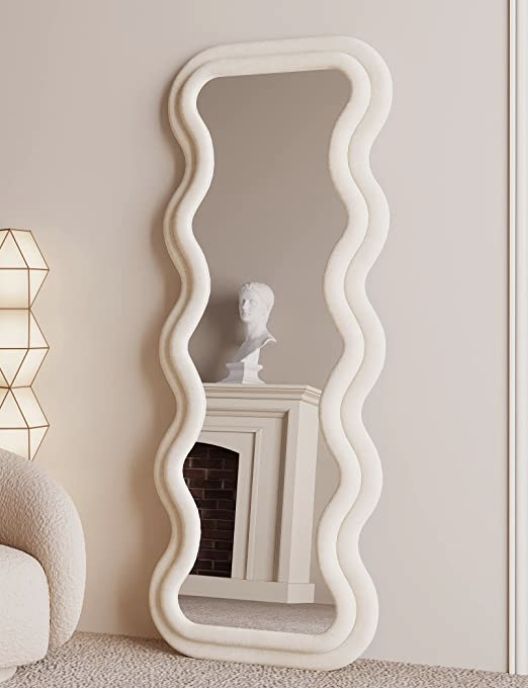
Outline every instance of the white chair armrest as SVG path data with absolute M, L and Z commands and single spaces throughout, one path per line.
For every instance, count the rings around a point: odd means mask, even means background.
M 40 466 L 10 452 L 0 449 L 0 543 L 19 549 L 35 557 L 42 565 L 48 581 L 50 597 L 50 649 L 61 645 L 69 639 L 77 626 L 83 602 L 86 568 L 84 535 L 78 513 L 70 497 Z

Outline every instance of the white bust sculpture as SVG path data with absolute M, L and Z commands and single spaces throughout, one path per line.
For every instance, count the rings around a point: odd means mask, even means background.
M 267 328 L 267 324 L 274 302 L 274 294 L 271 288 L 266 284 L 257 282 L 249 282 L 241 286 L 239 293 L 239 313 L 245 329 L 245 339 L 234 356 L 232 361 L 227 363 L 228 375 L 222 382 L 248 384 L 263 383 L 258 374 L 262 367 L 259 363 L 260 351 L 267 344 L 276 341 Z

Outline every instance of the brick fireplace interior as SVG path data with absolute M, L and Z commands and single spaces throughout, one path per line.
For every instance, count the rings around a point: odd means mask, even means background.
M 230 577 L 232 568 L 239 453 L 220 446 L 198 442 L 192 448 L 184 464 L 183 471 L 185 481 L 196 503 L 201 521 L 201 539 L 197 559 L 190 573 L 207 576 Z

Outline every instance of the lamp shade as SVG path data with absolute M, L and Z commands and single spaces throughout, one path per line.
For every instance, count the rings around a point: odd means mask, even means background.
M 49 348 L 40 328 L 31 310 L 32 305 L 45 279 L 49 269 L 30 230 L 0 229 L 0 447 L 7 449 L 29 458 L 33 458 L 48 429 L 49 425 L 31 388 L 32 384 Z

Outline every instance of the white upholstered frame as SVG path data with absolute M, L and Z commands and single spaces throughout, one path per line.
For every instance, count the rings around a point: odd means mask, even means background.
M 384 243 L 390 221 L 387 202 L 369 167 L 369 151 L 388 114 L 392 93 L 390 74 L 380 55 L 364 42 L 346 37 L 322 37 L 219 46 L 203 52 L 188 62 L 176 77 L 169 96 L 169 122 L 185 156 L 185 174 L 166 211 L 163 227 L 168 251 L 181 278 L 181 293 L 162 331 L 160 349 L 162 367 L 176 398 L 177 413 L 161 444 L 156 461 L 156 486 L 171 521 L 171 541 L 153 573 L 150 595 L 151 614 L 161 635 L 177 650 L 189 656 L 306 668 L 331 669 L 350 663 L 364 651 L 374 636 L 379 616 L 375 587 L 359 555 L 359 533 L 377 503 L 381 488 L 381 469 L 377 452 L 362 422 L 362 407 L 384 363 L 385 343 L 382 327 L 364 289 L 366 278 Z M 351 83 L 351 95 L 332 132 L 329 153 L 329 166 L 332 179 L 348 214 L 348 224 L 329 257 L 324 277 L 325 301 L 343 341 L 343 352 L 328 379 L 321 398 L 320 414 L 321 428 L 340 468 L 340 483 L 319 524 L 317 546 L 322 573 L 335 600 L 336 618 L 330 628 L 322 634 L 299 634 L 199 624 L 188 619 L 179 607 L 179 591 L 196 558 L 200 540 L 200 524 L 197 508 L 183 480 L 182 464 L 200 433 L 205 418 L 206 402 L 203 385 L 188 350 L 189 341 L 205 310 L 210 294 L 210 277 L 206 259 L 193 233 L 193 218 L 213 179 L 214 155 L 211 136 L 197 109 L 199 91 L 211 80 L 219 77 L 320 70 L 340 70 Z

